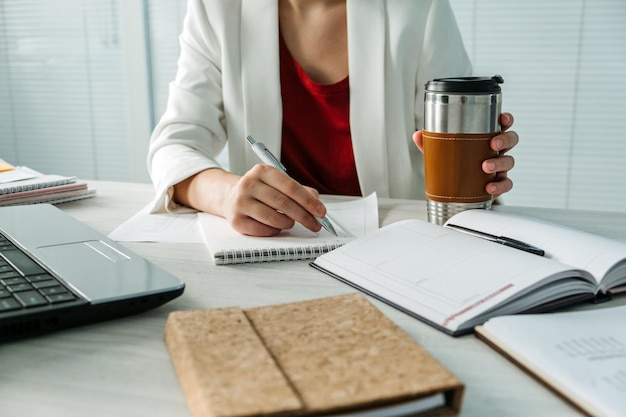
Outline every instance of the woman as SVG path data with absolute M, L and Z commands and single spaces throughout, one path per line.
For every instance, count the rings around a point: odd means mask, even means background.
M 380 197 L 423 198 L 423 163 L 420 151 L 424 85 L 431 78 L 470 75 L 471 68 L 448 0 L 191 0 L 180 39 L 181 49 L 176 80 L 171 83 L 167 110 L 153 133 L 147 163 L 158 194 L 153 211 L 176 210 L 187 207 L 223 216 L 241 233 L 268 237 L 293 226 L 295 221 L 316 232 L 321 227 L 314 217 L 326 215 L 317 193 L 366 195 L 376 190 Z M 498 172 L 496 181 L 487 185 L 487 192 L 496 196 L 511 190 L 512 184 L 507 175 L 515 161 L 504 153 L 518 144 L 515 132 L 506 132 L 493 138 L 491 145 L 501 155 L 482 164 L 486 173 Z M 248 134 L 263 142 L 286 166 L 290 176 L 263 164 L 245 143 Z M 230 173 L 222 169 L 215 159 L 226 145 L 229 151 Z M 513 124 L 512 115 L 503 113 L 500 120 L 504 131 Z

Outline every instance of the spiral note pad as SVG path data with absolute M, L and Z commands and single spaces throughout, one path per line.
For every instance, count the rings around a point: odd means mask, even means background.
M 323 229 L 317 233 L 312 232 L 297 223 L 292 229 L 285 230 L 275 237 L 256 237 L 243 235 L 234 230 L 226 220 L 220 217 L 205 213 L 199 213 L 198 218 L 205 241 L 211 253 L 213 261 L 217 264 L 229 264 L 313 259 L 371 231 L 378 229 L 378 206 L 376 194 L 372 194 L 367 197 L 350 201 L 326 203 L 328 215 L 339 236 L 334 235 Z

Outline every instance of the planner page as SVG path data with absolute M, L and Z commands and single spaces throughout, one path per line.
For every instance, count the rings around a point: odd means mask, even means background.
M 576 312 L 558 313 L 542 315 L 526 315 L 499 317 L 490 320 L 476 330 L 515 360 L 591 414 L 601 416 L 623 416 L 626 409 L 626 324 L 624 320 L 626 316 L 626 306 L 621 306 Z
M 484 210 L 469 210 L 456 215 L 447 222 L 450 223 L 489 233 L 493 235 L 509 237 L 533 244 L 544 250 L 546 257 L 590 272 L 599 283 L 606 276 L 600 287 L 603 291 L 621 283 L 626 283 L 626 243 L 572 228 L 529 217 L 524 217 Z
M 406 220 L 389 225 L 382 228 L 316 259 L 314 265 L 336 277 L 406 310 L 438 326 L 455 331 L 495 308 L 500 308 L 499 314 L 508 314 L 502 306 L 516 297 L 526 296 L 527 302 L 514 304 L 519 312 L 548 299 L 594 291 L 593 279 L 589 274 L 546 258 L 491 242 L 419 220 Z M 575 277 L 556 289 L 551 284 L 568 277 Z M 549 290 L 544 294 L 540 293 L 543 286 Z

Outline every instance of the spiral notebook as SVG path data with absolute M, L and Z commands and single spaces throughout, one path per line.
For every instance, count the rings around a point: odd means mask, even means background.
M 378 206 L 377 197 L 375 192 L 367 197 L 354 200 L 338 202 L 326 202 L 328 217 L 338 233 L 337 237 L 323 229 L 317 233 L 311 232 L 298 223 L 291 229 L 284 231 L 273 237 L 256 237 L 243 235 L 234 230 L 224 218 L 205 213 L 198 213 L 198 221 L 205 241 L 209 249 L 213 261 L 218 265 L 244 263 L 301 260 L 311 260 L 373 230 L 378 229 Z
M 0 159 L 0 206 L 46 203 L 55 204 L 87 198 L 95 196 L 96 190 L 90 187 L 84 181 L 77 181 L 76 177 L 70 177 L 58 175 L 46 175 L 24 166 L 13 166 Z

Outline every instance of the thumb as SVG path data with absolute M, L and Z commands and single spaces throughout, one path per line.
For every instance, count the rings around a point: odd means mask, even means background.
M 412 139 L 415 144 L 422 153 L 423 153 L 423 137 L 422 132 L 423 131 L 419 130 L 412 135 Z

